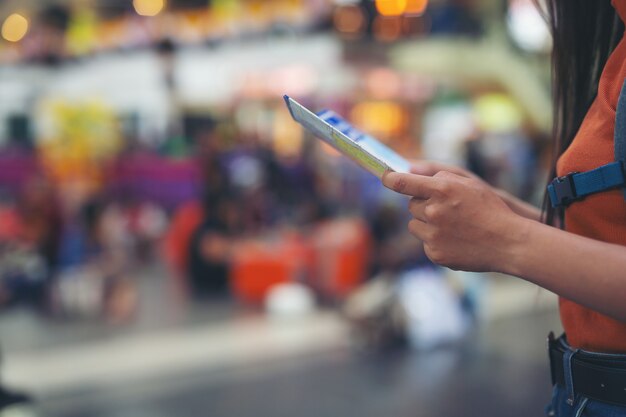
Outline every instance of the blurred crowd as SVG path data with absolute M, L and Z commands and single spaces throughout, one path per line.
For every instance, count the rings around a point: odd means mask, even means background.
M 128 146 L 99 168 L 102 180 L 95 185 L 66 179 L 60 182 L 36 161 L 32 172 L 22 172 L 19 187 L 4 187 L 0 199 L 0 305 L 4 308 L 17 304 L 28 305 L 50 317 L 99 317 L 116 323 L 131 320 L 139 301 L 136 274 L 144 265 L 164 262 L 170 272 L 172 296 L 201 302 L 215 298 L 233 298 L 252 305 L 261 305 L 274 284 L 297 282 L 313 289 L 319 299 L 333 302 L 342 300 L 374 276 L 392 281 L 407 271 L 423 268 L 434 270 L 406 229 L 405 200 L 379 186 L 377 179 L 311 138 L 305 139 L 298 153 L 277 152 L 276 146 L 251 134 L 206 121 L 195 126 L 193 138 L 168 140 L 155 150 Z M 493 134 L 483 134 L 477 129 L 456 145 L 458 159 L 485 180 L 532 200 L 533 185 L 539 174 L 540 141 L 531 141 L 522 130 Z M 176 178 L 176 172 L 154 179 L 153 171 L 168 172 L 167 163 L 187 169 L 192 174 Z M 20 151 L 19 156 L 37 159 L 36 150 Z M 175 193 L 191 183 L 196 185 L 186 193 Z M 17 151 L 4 149 L 5 162 Z M 139 169 L 142 160 L 149 168 Z
M 256 306 L 263 305 L 276 285 L 300 284 L 315 298 L 331 304 L 345 300 L 373 281 L 394 284 L 411 270 L 444 275 L 424 257 L 420 244 L 407 233 L 405 200 L 381 187 L 378 180 L 309 136 L 292 122 L 279 96 L 292 93 L 312 108 L 331 107 L 408 158 L 427 158 L 465 166 L 490 183 L 530 201 L 539 202 L 544 171 L 545 139 L 532 109 L 524 108 L 518 90 L 510 90 L 490 71 L 486 77 L 451 82 L 444 77 L 397 69 L 393 57 L 394 40 L 421 41 L 442 35 L 478 40 L 492 28 L 482 18 L 479 1 L 367 1 L 345 2 L 304 1 L 194 3 L 142 0 L 96 15 L 97 8 L 73 9 L 59 5 L 39 8 L 32 28 L 18 13 L 6 19 L 1 57 L 8 65 L 2 69 L 17 87 L 4 89 L 0 114 L 6 122 L 0 140 L 0 309 L 26 304 L 47 317 L 100 319 L 120 324 L 133 320 L 142 297 L 140 275 L 148 264 L 167 269 L 171 297 L 205 304 L 218 297 Z M 530 2 L 514 1 L 507 9 L 511 21 L 528 14 Z M 464 308 L 475 315 L 476 303 L 465 300 Z M 544 54 L 543 43 L 534 52 Z M 455 294 L 463 301 L 464 289 Z

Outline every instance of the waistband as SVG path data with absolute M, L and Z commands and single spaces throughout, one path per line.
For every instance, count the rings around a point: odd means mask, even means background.
M 557 338 L 551 333 L 548 339 L 548 345 L 552 383 L 562 386 L 568 391 L 569 401 L 573 402 L 576 395 L 581 395 L 585 397 L 615 405 L 626 406 L 626 355 L 620 354 L 598 353 L 573 348 L 568 344 L 565 335 Z

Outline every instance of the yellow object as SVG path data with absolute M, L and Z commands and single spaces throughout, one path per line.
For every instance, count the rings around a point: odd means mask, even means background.
M 273 125 L 273 148 L 278 155 L 285 157 L 294 157 L 299 156 L 302 152 L 304 131 L 298 127 L 294 129 L 294 125 L 291 119 L 289 112 L 285 110 L 281 106 L 281 110 L 276 112 L 276 114 Z
M 220 19 L 227 20 L 234 17 L 238 14 L 240 9 L 240 3 L 234 0 L 213 0 L 211 4 L 212 9 L 216 16 Z
M 351 113 L 351 118 L 356 126 L 374 136 L 378 139 L 384 142 L 391 137 L 395 137 L 401 134 L 407 125 L 407 116 L 402 106 L 390 101 L 373 101 L 369 102 L 363 102 L 354 106 Z
M 68 49 L 74 54 L 80 55 L 91 52 L 95 45 L 97 38 L 96 27 L 97 23 L 97 19 L 94 13 L 89 8 L 78 12 L 73 16 L 68 29 L 67 36 Z
M 514 131 L 522 125 L 523 119 L 523 114 L 521 108 L 509 97 L 500 93 L 494 93 L 490 94 L 486 94 L 478 98 L 474 103 L 474 117 L 477 125 L 482 131 L 496 133 L 505 133 Z
M 158 15 L 165 7 L 165 0 L 133 0 L 133 5 L 137 13 L 142 16 L 149 16 L 149 17 Z
M 2 37 L 6 40 L 12 42 L 19 42 L 25 36 L 28 31 L 29 27 L 29 23 L 27 19 L 23 16 L 17 13 L 14 13 L 7 17 L 2 27 Z
M 429 1 L 427 0 L 408 0 L 404 13 L 411 15 L 420 15 L 424 13 L 428 5 Z
M 106 106 L 97 102 L 71 103 L 60 101 L 42 103 L 42 114 L 46 127 L 44 136 L 38 138 L 38 150 L 42 161 L 51 177 L 60 183 L 76 180 L 91 184 L 97 184 L 102 179 L 102 167 L 117 154 L 122 145 L 122 139 L 118 122 L 113 111 Z
M 407 6 L 407 0 L 376 0 L 376 7 L 379 13 L 384 16 L 398 16 L 402 15 L 405 11 Z

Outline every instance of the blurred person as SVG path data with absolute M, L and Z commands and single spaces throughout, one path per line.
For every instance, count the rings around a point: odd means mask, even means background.
M 507 133 L 491 134 L 483 134 L 472 137 L 465 141 L 465 150 L 466 168 L 490 184 L 506 191 L 525 200 L 530 197 L 528 192 L 537 172 L 537 156 L 528 137 L 521 132 L 512 131 Z
M 154 251 L 167 226 L 167 216 L 164 210 L 158 205 L 148 201 L 142 201 L 130 193 L 126 193 L 108 204 L 103 213 L 103 221 L 107 224 L 105 237 L 111 247 L 116 248 L 125 253 L 132 253 L 132 261 L 127 259 L 128 263 L 136 264 L 141 263 L 147 263 L 154 259 Z
M 67 43 L 65 39 L 65 35 L 70 23 L 71 16 L 70 11 L 67 6 L 56 4 L 49 4 L 40 11 L 36 19 L 37 29 L 34 39 L 27 46 L 36 60 L 50 66 L 59 66 L 63 59 L 67 57 Z
M 409 223 L 410 232 L 424 242 L 425 252 L 433 262 L 455 269 L 470 271 L 496 271 L 520 277 L 560 295 L 560 311 L 565 334 L 557 339 L 550 337 L 549 349 L 554 390 L 553 399 L 547 410 L 549 416 L 622 416 L 626 415 L 626 268 L 626 194 L 617 186 L 604 188 L 602 177 L 610 163 L 620 168 L 623 188 L 626 155 L 620 153 L 620 145 L 626 148 L 626 93 L 626 42 L 623 23 L 626 18 L 626 0 L 575 2 L 567 0 L 547 0 L 547 8 L 554 41 L 553 63 L 554 79 L 556 155 L 552 171 L 561 177 L 551 183 L 549 196 L 556 208 L 549 206 L 546 198 L 547 215 L 504 192 L 494 189 L 472 174 L 462 169 L 429 162 L 416 163 L 411 174 L 387 172 L 383 178 L 384 186 L 410 196 L 409 210 L 413 218 Z M 595 169 L 597 187 L 590 187 L 566 174 L 578 171 L 586 174 Z M 577 193 L 584 191 L 592 194 L 585 198 Z
M 0 310 L 18 304 L 29 303 L 34 300 L 34 306 L 40 301 L 47 271 L 44 266 L 41 257 L 31 250 L 20 247 L 19 238 L 14 232 L 13 226 L 17 227 L 17 215 L 9 211 L 0 205 Z
M 21 225 L 21 236 L 23 241 L 34 248 L 43 256 L 50 271 L 55 269 L 57 261 L 59 244 L 63 225 L 61 210 L 57 198 L 57 192 L 48 181 L 42 178 L 34 178 L 26 184 L 23 191 L 18 198 L 17 209 Z
M 42 311 L 48 310 L 48 294 L 56 266 L 61 224 L 60 211 L 56 202 L 56 194 L 51 186 L 42 178 L 35 178 L 28 181 L 16 201 L 4 197 L 0 203 L 0 263 L 0 305 L 26 304 Z
M 9 257 L 13 257 L 12 246 L 19 240 L 21 225 L 15 202 L 7 195 L 0 192 L 0 308 L 11 302 L 16 298 L 15 289 L 11 277 L 7 276 L 6 271 L 10 269 L 9 262 Z M 0 377 L 0 412 L 15 404 L 25 403 L 30 401 L 29 397 L 23 393 L 13 391 L 3 386 Z M 2 363 L 2 352 L 0 347 L 0 371 Z
M 207 194 L 203 202 L 204 218 L 191 237 L 188 258 L 188 270 L 193 298 L 201 299 L 213 296 L 223 296 L 228 294 L 228 282 L 233 240 L 238 221 L 237 215 L 239 203 L 226 194 Z
M 376 210 L 370 222 L 370 227 L 374 245 L 371 260 L 371 276 L 395 274 L 424 265 L 432 265 L 429 260 L 421 255 L 416 258 L 416 253 L 421 253 L 421 245 L 408 234 L 403 226 L 406 217 L 397 207 L 390 205 L 383 205 Z
M 463 296 L 452 289 L 447 281 L 443 268 L 433 265 L 424 254 L 422 245 L 403 227 L 406 216 L 397 206 L 383 205 L 376 212 L 371 222 L 371 230 L 374 241 L 374 247 L 372 253 L 372 278 L 357 289 L 347 300 L 344 311 L 353 327 L 357 340 L 363 347 L 377 350 L 409 345 L 420 350 L 429 349 L 456 341 L 463 336 L 468 327 L 472 311 L 464 311 Z
M 294 196 L 293 181 L 299 182 L 299 186 L 305 187 L 304 179 L 307 173 L 298 172 L 301 163 L 290 163 L 286 160 L 280 160 L 269 146 L 261 142 L 258 136 L 254 134 L 243 134 L 238 136 L 237 146 L 227 155 L 225 163 L 232 190 L 245 208 L 240 214 L 242 233 L 258 233 L 271 226 L 275 225 L 277 221 L 294 220 L 297 214 L 296 206 L 298 202 Z
M 61 246 L 59 272 L 56 285 L 56 294 L 57 308 L 64 314 L 96 317 L 100 316 L 115 323 L 128 321 L 133 317 L 137 303 L 136 290 L 128 275 L 129 265 L 129 248 L 125 220 L 119 211 L 109 210 L 109 205 L 99 197 L 92 197 L 82 205 L 74 222 L 69 223 L 65 229 Z
M 239 216 L 242 202 L 235 200 L 228 172 L 214 148 L 212 152 L 205 150 L 201 163 L 203 174 L 203 186 L 202 199 L 198 201 L 191 201 L 178 208 L 174 214 L 165 239 L 165 251 L 176 278 L 176 294 L 197 299 L 201 299 L 215 295 L 225 295 L 227 290 L 231 241 L 241 228 L 241 220 Z

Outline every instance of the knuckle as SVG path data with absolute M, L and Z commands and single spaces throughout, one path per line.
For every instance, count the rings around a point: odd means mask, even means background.
M 435 205 L 427 205 L 424 209 L 424 215 L 426 219 L 430 222 L 436 222 L 440 220 L 442 216 L 442 212 L 441 208 Z
M 452 186 L 451 182 L 447 179 L 445 179 L 441 178 L 439 182 L 436 184 L 435 189 L 440 195 L 447 195 L 451 193 Z

